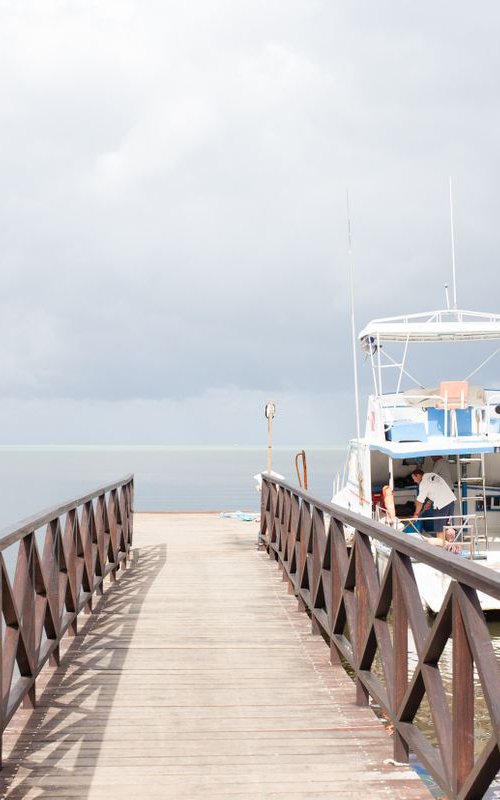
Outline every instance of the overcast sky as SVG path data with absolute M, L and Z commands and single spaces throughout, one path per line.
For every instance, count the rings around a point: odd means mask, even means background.
M 0 0 L 0 442 L 258 444 L 263 438 L 263 402 L 271 396 L 277 401 L 276 440 L 283 444 L 342 444 L 354 430 L 348 306 L 345 190 L 350 187 L 358 328 L 372 317 L 444 306 L 443 282 L 451 280 L 448 175 L 454 180 L 459 305 L 500 312 L 497 276 L 500 233 L 500 5 L 494 0 L 470 4 L 460 0 L 181 0 Z M 430 351 L 417 354 L 416 366 L 425 383 Z M 487 373 L 489 386 L 500 373 L 498 366 Z M 451 355 L 450 372 L 461 367 Z

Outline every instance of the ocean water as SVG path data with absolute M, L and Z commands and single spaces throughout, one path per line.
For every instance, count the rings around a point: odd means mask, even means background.
M 76 497 L 130 473 L 135 475 L 135 511 L 234 511 L 239 510 L 258 511 L 260 496 L 256 490 L 253 476 L 266 468 L 266 448 L 224 447 L 174 447 L 162 446 L 108 447 L 102 446 L 82 447 L 2 446 L 0 450 L 0 529 L 51 506 Z M 345 448 L 306 448 L 310 493 L 322 500 L 331 500 L 334 475 L 343 467 Z M 297 484 L 294 457 L 298 449 L 280 447 L 273 450 L 273 470 L 282 474 L 293 484 Z

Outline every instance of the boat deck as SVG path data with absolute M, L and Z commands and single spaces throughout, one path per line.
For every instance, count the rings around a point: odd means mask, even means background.
M 152 798 L 248 800 L 278 798 L 363 798 L 429 799 L 430 793 L 410 768 L 391 764 L 392 741 L 371 710 L 355 706 L 354 685 L 341 667 L 329 665 L 329 650 L 320 637 L 311 636 L 309 618 L 301 612 L 266 553 L 256 551 L 257 526 L 208 514 L 136 514 L 133 560 L 118 582 L 110 587 L 77 637 L 68 640 L 60 666 L 41 675 L 37 710 L 18 712 L 6 732 L 2 796 L 10 798 Z

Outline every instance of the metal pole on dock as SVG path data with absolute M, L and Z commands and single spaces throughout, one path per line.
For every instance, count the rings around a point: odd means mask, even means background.
M 272 467 L 272 422 L 276 412 L 276 406 L 274 401 L 269 401 L 265 407 L 265 416 L 268 421 L 267 450 L 267 455 L 266 472 L 271 475 Z

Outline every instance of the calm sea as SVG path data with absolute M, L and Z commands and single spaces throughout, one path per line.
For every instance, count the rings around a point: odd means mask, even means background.
M 254 475 L 265 468 L 266 448 L 137 446 L 133 447 L 60 447 L 0 446 L 0 483 L 1 489 L 0 528 L 53 505 L 80 495 L 131 472 L 135 474 L 135 510 L 140 511 L 190 511 L 211 510 L 220 511 L 259 511 L 259 495 L 255 489 Z M 307 448 L 310 493 L 322 500 L 331 500 L 333 478 L 343 465 L 345 448 Z M 275 448 L 273 452 L 273 469 L 286 477 L 291 483 L 297 483 L 294 461 L 296 448 Z

